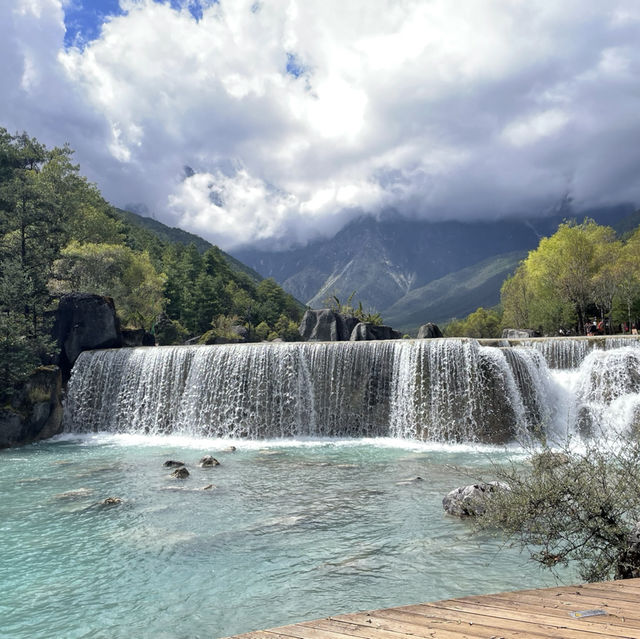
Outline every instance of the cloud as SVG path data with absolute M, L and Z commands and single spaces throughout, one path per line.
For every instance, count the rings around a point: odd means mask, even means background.
M 113 203 L 144 202 L 162 220 L 194 231 L 228 248 L 248 241 L 283 245 L 334 232 L 354 215 L 393 208 L 408 216 L 439 219 L 543 213 L 569 193 L 579 207 L 640 199 L 640 96 L 636 90 L 640 69 L 640 9 L 634 0 L 566 0 L 560 4 L 539 0 L 458 0 L 376 0 L 184 1 L 120 0 L 120 14 L 105 18 L 96 38 L 79 48 L 64 48 L 65 8 L 60 0 L 17 0 L 14 7 L 0 7 L 0 53 L 3 57 L 1 121 L 10 128 L 25 129 L 51 145 L 70 141 L 83 168 Z M 183 166 L 192 167 L 194 174 L 185 178 Z

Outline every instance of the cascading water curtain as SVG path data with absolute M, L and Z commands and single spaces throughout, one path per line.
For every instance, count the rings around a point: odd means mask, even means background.
M 340 437 L 387 436 L 438 441 L 507 442 L 540 428 L 559 432 L 558 420 L 563 416 L 545 357 L 564 362 L 580 358 L 588 349 L 581 340 L 551 340 L 550 348 L 502 348 L 481 346 L 473 339 L 442 339 L 323 343 L 249 344 L 187 347 L 183 346 L 108 350 L 82 353 L 73 370 L 65 406 L 65 430 L 78 432 L 179 433 L 203 436 L 260 438 L 322 436 Z M 626 347 L 625 378 L 615 366 L 620 350 L 597 350 L 588 355 L 583 365 L 610 352 L 610 358 L 590 373 L 577 390 L 571 417 L 585 433 L 595 414 L 606 423 L 606 414 L 592 406 L 621 407 L 637 391 L 629 358 L 640 357 L 640 349 Z M 565 343 L 566 353 L 559 353 Z

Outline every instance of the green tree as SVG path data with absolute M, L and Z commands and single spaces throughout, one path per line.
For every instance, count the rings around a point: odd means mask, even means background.
M 444 331 L 445 336 L 450 337 L 494 338 L 500 337 L 501 332 L 502 318 L 501 314 L 498 310 L 492 309 L 485 309 L 481 307 L 462 320 L 454 320 L 445 326 Z
M 513 275 L 506 279 L 501 288 L 501 300 L 503 308 L 503 326 L 507 328 L 517 328 L 524 329 L 533 328 L 531 320 L 532 293 L 531 286 L 529 283 L 525 264 L 521 263 Z
M 262 321 L 255 328 L 255 334 L 258 339 L 262 341 L 266 340 L 271 331 L 271 329 L 266 322 Z
M 286 314 L 281 314 L 274 326 L 274 330 L 277 336 L 286 341 L 299 341 L 301 337 L 298 330 L 298 323 L 292 320 Z
M 11 398 L 19 384 L 25 381 L 31 372 L 40 364 L 42 356 L 53 346 L 42 334 L 34 334 L 31 319 L 23 310 L 24 298 L 29 299 L 32 293 L 32 283 L 29 276 L 17 261 L 12 263 L 6 260 L 1 264 L 0 273 L 0 402 L 4 403 Z
M 80 243 L 73 241 L 61 252 L 61 258 L 56 261 L 52 286 L 58 294 L 76 291 L 100 294 L 112 297 L 125 325 L 149 329 L 158 315 L 163 310 L 164 302 L 163 292 L 166 278 L 155 270 L 147 253 L 137 253 L 123 245 Z

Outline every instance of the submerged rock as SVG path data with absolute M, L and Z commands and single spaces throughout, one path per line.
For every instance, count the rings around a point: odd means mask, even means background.
M 186 467 L 182 466 L 182 467 L 178 468 L 171 473 L 171 477 L 179 479 L 184 479 L 189 478 L 190 474 Z
M 201 489 L 204 490 L 210 490 L 216 487 L 212 484 L 208 484 Z
M 101 505 L 105 506 L 109 506 L 121 504 L 124 501 L 119 497 L 108 497 L 101 502 Z
M 237 448 L 234 446 L 229 446 L 229 447 L 223 450 L 223 452 L 236 452 Z
M 56 499 L 77 499 L 84 498 L 93 494 L 94 490 L 87 488 L 81 488 L 72 490 L 57 494 L 55 496 Z
M 178 467 L 185 466 L 185 463 L 181 461 L 173 460 L 168 460 L 164 462 L 163 466 L 168 467 Z
M 198 465 L 203 468 L 208 467 L 212 467 L 220 465 L 219 461 L 210 455 L 206 455 L 200 459 Z
M 418 483 L 424 481 L 422 477 L 420 476 L 415 476 L 417 477 L 410 478 L 396 482 L 396 485 L 406 485 Z
M 482 515 L 486 510 L 487 499 L 490 499 L 492 494 L 499 490 L 509 490 L 509 486 L 505 482 L 493 481 L 485 483 L 483 482 L 475 484 L 459 487 L 449 492 L 443 499 L 443 508 L 449 514 L 459 517 L 470 517 Z

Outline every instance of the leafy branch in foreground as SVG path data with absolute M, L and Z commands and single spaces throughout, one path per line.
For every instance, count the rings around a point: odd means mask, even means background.
M 509 539 L 528 551 L 533 560 L 552 570 L 558 566 L 576 565 L 580 575 L 586 581 L 640 577 L 640 443 L 632 434 L 607 443 L 589 441 L 577 450 L 568 443 L 561 452 L 545 446 L 531 458 L 528 467 L 516 462 L 496 468 L 497 479 L 509 484 L 510 489 L 496 492 L 488 502 L 485 514 L 477 520 L 482 529 L 498 529 L 507 535 Z

